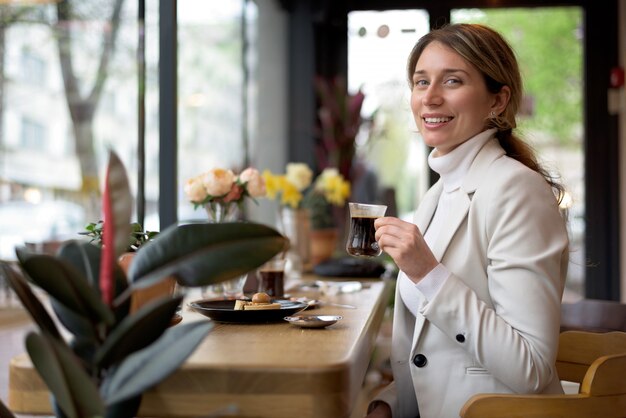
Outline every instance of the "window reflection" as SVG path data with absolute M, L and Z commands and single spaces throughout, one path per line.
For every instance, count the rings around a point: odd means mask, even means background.
M 28 242 L 38 243 L 80 237 L 76 234 L 89 222 L 100 219 L 100 186 L 109 147 L 115 149 L 127 164 L 132 183 L 135 177 L 131 167 L 136 167 L 137 110 L 137 82 L 135 66 L 137 27 L 137 2 L 118 0 L 71 0 L 60 3 L 13 3 L 0 5 L 0 201 L 0 259 L 14 259 L 13 247 Z

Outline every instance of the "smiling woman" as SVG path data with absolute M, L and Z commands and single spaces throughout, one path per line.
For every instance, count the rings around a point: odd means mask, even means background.
M 484 76 L 473 65 L 452 49 L 434 40 L 423 50 L 417 63 L 408 62 L 410 66 L 415 68 L 412 78 L 412 86 L 411 107 L 417 127 L 426 145 L 436 148 L 438 156 L 446 154 L 483 130 L 487 121 L 500 115 L 508 104 L 511 93 L 509 85 L 500 85 L 494 93 L 487 88 Z
M 394 310 L 391 360 L 394 382 L 377 395 L 370 408 L 370 417 L 419 416 L 433 418 L 455 416 L 469 397 L 479 392 L 552 394 L 562 392 L 554 364 L 558 341 L 560 314 L 559 308 L 566 275 L 569 250 L 566 225 L 557 205 L 563 188 L 541 166 L 533 152 L 516 133 L 516 115 L 521 99 L 521 77 L 515 55 L 507 42 L 498 32 L 484 25 L 459 24 L 443 26 L 421 37 L 409 55 L 407 73 L 412 91 L 411 109 L 424 142 L 433 147 L 428 159 L 429 165 L 441 177 L 424 195 L 413 220 L 406 221 L 389 215 L 375 220 L 376 241 L 399 267 Z

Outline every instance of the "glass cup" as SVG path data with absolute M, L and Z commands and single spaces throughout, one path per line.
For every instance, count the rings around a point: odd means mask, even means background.
M 257 292 L 264 292 L 274 299 L 280 298 L 284 297 L 284 278 L 286 259 L 281 257 L 275 257 L 264 264 L 257 270 L 258 288 Z
M 378 218 L 384 216 L 387 208 L 388 207 L 384 205 L 366 204 L 349 202 L 350 218 L 350 226 L 346 246 L 347 253 L 352 256 L 357 257 L 375 257 L 380 255 L 382 251 L 375 239 L 375 232 L 374 221 Z

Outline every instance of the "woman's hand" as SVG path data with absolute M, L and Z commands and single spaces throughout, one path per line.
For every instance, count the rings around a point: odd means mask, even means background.
M 417 283 L 427 274 L 439 264 L 426 243 L 421 233 L 416 225 L 399 219 L 395 217 L 382 217 L 375 220 L 376 235 L 376 239 L 380 248 L 390 256 L 401 270 L 413 281 Z

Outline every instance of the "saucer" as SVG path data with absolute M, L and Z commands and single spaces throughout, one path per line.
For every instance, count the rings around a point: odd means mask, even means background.
M 285 320 L 291 323 L 291 324 L 305 328 L 323 328 L 331 325 L 342 319 L 342 316 L 332 315 L 313 315 L 301 314 L 299 315 L 289 316 L 282 318 Z

